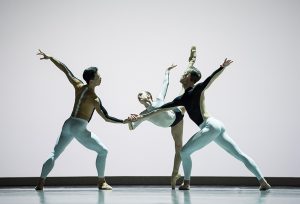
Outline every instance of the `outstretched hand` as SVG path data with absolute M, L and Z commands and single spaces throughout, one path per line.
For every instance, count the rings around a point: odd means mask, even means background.
M 37 55 L 41 55 L 40 61 L 41 60 L 45 60 L 43 59 L 47 60 L 45 59 L 50 59 L 51 57 L 47 55 L 39 49 L 39 53 L 38 51 Z
M 135 114 L 131 114 L 127 119 L 128 121 L 133 122 L 134 122 L 142 118 L 142 116 L 140 115 Z
M 143 117 L 140 115 L 135 114 L 131 114 L 131 115 L 127 117 L 124 121 L 124 123 L 128 123 L 135 122 Z
M 196 46 L 192 46 L 190 52 L 189 62 L 194 61 L 195 63 L 196 57 Z
M 229 60 L 226 58 L 221 66 L 225 68 L 226 67 L 230 65 L 233 61 L 231 60 Z
M 169 71 L 177 66 L 177 65 L 172 64 L 172 65 L 167 68 L 167 71 Z

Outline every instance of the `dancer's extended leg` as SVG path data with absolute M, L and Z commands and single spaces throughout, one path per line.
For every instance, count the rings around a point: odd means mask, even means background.
M 234 141 L 230 138 L 225 130 L 215 139 L 215 141 L 216 143 L 234 157 L 244 163 L 244 164 L 256 177 L 260 183 L 261 185 L 261 190 L 266 190 L 270 188 L 271 186 L 267 183 L 262 174 L 260 170 L 252 158 L 251 158 L 241 151 L 240 149 Z
M 68 144 L 72 141 L 73 137 L 71 134 L 70 129 L 70 120 L 67 120 L 64 125 L 62 129 L 61 133 L 57 141 L 53 151 L 50 156 L 48 160 L 43 164 L 41 175 L 37 185 L 35 189 L 38 190 L 43 190 L 43 188 L 45 181 L 46 178 L 53 168 L 56 160 L 64 150 Z
M 41 177 L 45 179 L 52 169 L 53 169 L 55 161 L 60 155 L 64 150 L 68 144 L 72 141 L 73 137 L 70 136 L 65 134 L 64 135 L 63 131 L 59 138 L 49 159 L 44 163 L 41 174 Z

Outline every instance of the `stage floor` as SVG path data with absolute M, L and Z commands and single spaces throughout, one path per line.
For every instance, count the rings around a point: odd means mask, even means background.
M 86 187 L 68 187 L 64 188 L 60 187 L 45 187 L 44 192 L 36 192 L 33 187 L 11 188 L 0 188 L 0 204 L 17 204 L 21 203 L 32 204 L 63 204 L 67 203 L 72 204 L 233 204 L 237 203 L 242 204 L 300 204 L 300 188 L 273 188 L 269 191 L 265 192 L 261 192 L 253 187 L 218 187 L 193 186 L 190 191 L 171 190 L 168 186 L 114 186 L 112 191 L 100 191 L 94 187 L 88 186 Z

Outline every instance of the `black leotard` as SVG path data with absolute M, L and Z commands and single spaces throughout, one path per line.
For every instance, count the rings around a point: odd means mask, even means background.
M 225 68 L 221 67 L 220 68 L 213 72 L 204 82 L 196 84 L 194 87 L 190 87 L 186 89 L 184 94 L 175 98 L 173 101 L 165 104 L 159 108 L 157 109 L 166 108 L 167 108 L 179 106 L 184 106 L 190 118 L 199 126 L 204 120 L 204 118 L 201 112 L 200 103 L 201 97 L 205 97 L 202 94 L 213 77 L 213 76 L 224 69 Z

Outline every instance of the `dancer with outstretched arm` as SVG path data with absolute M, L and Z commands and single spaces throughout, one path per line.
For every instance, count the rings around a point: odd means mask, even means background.
M 172 172 L 171 177 L 171 188 L 175 190 L 176 182 L 181 176 L 179 173 L 179 168 L 181 163 L 180 152 L 182 146 L 183 124 L 184 111 L 184 107 L 180 106 L 182 107 L 177 107 L 172 110 L 165 111 L 147 118 L 144 120 L 139 120 L 135 122 L 129 122 L 128 124 L 130 129 L 132 130 L 139 126 L 143 121 L 148 121 L 152 123 L 157 126 L 166 128 L 169 127 L 171 128 L 171 134 L 173 138 L 175 145 L 175 153 Z M 169 79 L 170 71 L 178 65 L 172 65 L 166 69 L 162 87 L 160 92 L 157 97 L 153 100 L 152 94 L 148 91 L 141 91 L 138 95 L 138 100 L 146 109 L 141 112 L 140 114 L 148 113 L 157 108 L 165 104 L 165 99 L 167 92 L 169 84 Z M 195 62 L 196 58 L 196 47 L 193 46 L 190 51 L 189 62 L 188 68 L 192 66 Z M 135 119 L 137 114 L 133 114 L 129 118 Z
M 82 81 L 75 77 L 65 64 L 39 50 L 37 55 L 41 56 L 40 60 L 49 60 L 55 64 L 66 76 L 69 81 L 73 86 L 75 90 L 75 100 L 71 116 L 65 121 L 60 135 L 50 156 L 43 165 L 41 175 L 35 190 L 43 190 L 46 178 L 54 166 L 55 161 L 74 138 L 84 146 L 89 149 L 97 152 L 96 165 L 98 176 L 98 188 L 101 190 L 111 190 L 112 188 L 105 180 L 104 175 L 106 159 L 108 151 L 104 144 L 99 139 L 96 135 L 88 130 L 87 126 L 92 117 L 95 108 L 98 113 L 106 122 L 119 123 L 128 123 L 129 119 L 122 120 L 109 116 L 100 99 L 95 92 L 95 88 L 101 84 L 101 77 L 96 67 L 90 67 L 84 70 L 83 74 L 83 78 L 86 82 L 85 85 Z
M 184 108 L 182 107 L 177 107 L 172 110 L 161 112 L 151 117 L 145 119 L 150 122 L 157 126 L 166 128 L 169 127 L 171 128 L 171 134 L 173 138 L 175 145 L 175 154 L 172 173 L 171 176 L 171 188 L 175 190 L 176 182 L 181 176 L 179 173 L 179 168 L 181 163 L 180 152 L 182 145 L 183 126 Z M 145 106 L 146 109 L 139 114 L 144 114 L 150 112 L 156 108 L 160 107 L 165 103 L 164 101 L 168 87 L 169 81 L 169 74 L 170 70 L 177 66 L 172 64 L 165 72 L 165 78 L 163 84 L 162 89 L 160 93 L 157 97 L 153 99 L 152 94 L 147 91 L 141 91 L 138 95 L 138 99 L 141 104 Z M 139 120 L 137 121 L 128 123 L 130 129 L 132 130 L 139 126 L 139 125 L 146 120 Z M 135 117 L 135 114 L 133 114 L 129 117 Z
M 136 118 L 137 120 L 146 118 L 158 114 L 162 111 L 171 110 L 175 107 L 180 106 L 184 106 L 191 120 L 196 123 L 200 130 L 190 138 L 186 144 L 182 148 L 180 153 L 184 172 L 184 183 L 179 188 L 179 190 L 190 190 L 190 180 L 192 164 L 191 154 L 207 145 L 213 141 L 226 151 L 237 159 L 244 163 L 247 168 L 256 176 L 260 184 L 259 190 L 267 190 L 272 187 L 267 182 L 256 164 L 251 158 L 241 151 L 235 142 L 231 139 L 227 133 L 223 123 L 209 115 L 205 107 L 205 102 L 204 93 L 209 88 L 212 83 L 233 61 L 225 59 L 222 65 L 201 83 L 195 84 L 201 79 L 201 73 L 196 67 L 192 67 L 185 72 L 181 77 L 180 82 L 185 90 L 184 94 L 177 97 L 171 102 L 164 104 L 164 105 L 148 114 L 140 115 Z

